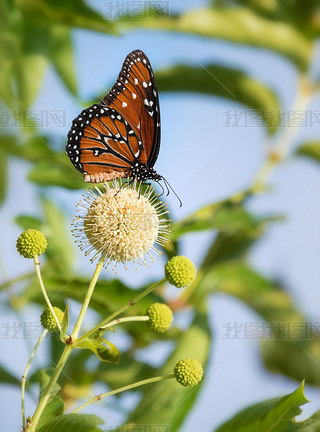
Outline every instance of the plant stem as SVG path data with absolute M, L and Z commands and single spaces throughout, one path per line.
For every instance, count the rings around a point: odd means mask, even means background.
M 165 278 L 161 280 L 152 285 L 137 296 L 108 317 L 97 325 L 92 329 L 81 337 L 74 343 L 76 344 L 80 343 L 98 330 L 103 327 L 117 316 L 122 313 L 130 307 L 137 303 L 137 302 L 150 293 L 165 282 L 167 278 Z
M 130 390 L 137 387 L 143 386 L 143 385 L 161 381 L 168 379 L 171 379 L 175 377 L 174 373 L 163 376 L 155 377 L 143 380 L 137 382 L 120 388 L 94 397 L 87 402 L 82 405 L 74 410 L 72 413 L 76 413 L 95 402 L 100 401 L 100 400 L 109 396 L 117 394 L 124 391 Z
M 100 261 L 97 265 L 93 276 L 88 289 L 79 315 L 76 324 L 72 333 L 72 339 L 76 339 L 78 335 L 80 329 L 87 310 L 92 295 L 97 281 L 99 277 L 101 271 L 103 267 L 103 261 Z
M 72 345 L 66 345 L 57 365 L 53 372 L 53 373 L 44 393 L 40 400 L 38 405 L 33 415 L 32 419 L 32 423 L 27 427 L 26 431 L 30 432 L 34 432 L 43 411 L 46 406 L 51 395 L 52 390 L 56 383 L 73 349 Z
M 124 317 L 116 319 L 106 324 L 102 327 L 101 328 L 105 329 L 119 324 L 125 322 L 132 322 L 143 321 L 147 321 L 150 319 L 149 316 L 133 316 L 129 317 Z
M 42 278 L 40 270 L 40 263 L 37 255 L 34 255 L 34 260 L 35 268 L 37 276 L 40 286 L 42 292 L 48 307 L 50 310 L 54 318 L 59 329 L 60 332 L 61 330 L 61 326 L 59 321 L 55 313 L 52 305 L 45 289 Z
M 88 307 L 92 294 L 100 273 L 103 266 L 103 260 L 97 264 L 97 265 L 93 276 L 88 288 L 84 301 L 71 337 L 71 344 L 66 345 L 62 354 L 54 370 L 50 380 L 48 384 L 42 397 L 41 398 L 32 418 L 32 422 L 27 426 L 26 431 L 30 432 L 34 432 L 38 423 L 42 413 L 46 406 L 52 393 L 52 391 L 72 351 L 76 347 L 72 343 L 72 339 L 77 337 L 79 332 Z
M 45 329 L 42 333 L 33 349 L 29 359 L 22 377 L 21 388 L 21 408 L 22 416 L 23 428 L 26 428 L 25 411 L 25 388 L 28 372 L 32 361 L 34 357 L 39 346 L 49 331 Z

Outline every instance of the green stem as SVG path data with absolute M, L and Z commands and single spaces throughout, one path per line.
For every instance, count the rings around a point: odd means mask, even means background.
M 146 384 L 148 384 L 174 378 L 175 377 L 174 373 L 163 376 L 156 377 L 143 380 L 137 382 L 120 388 L 94 397 L 87 402 L 82 405 L 74 410 L 72 413 L 76 413 L 95 402 L 99 401 L 109 396 L 113 395 L 142 386 Z
M 32 421 L 27 428 L 26 431 L 30 432 L 34 432 L 43 411 L 47 404 L 52 392 L 52 390 L 56 383 L 73 349 L 72 345 L 66 345 L 57 365 L 53 372 L 53 373 L 49 382 L 42 397 L 41 398 L 32 418 Z
M 41 290 L 47 304 L 47 305 L 51 312 L 54 318 L 59 329 L 60 332 L 61 330 L 61 326 L 59 321 L 55 313 L 52 305 L 45 289 L 40 270 L 40 263 L 37 255 L 34 255 L 34 260 L 35 268 L 37 276 L 40 286 Z
M 92 329 L 74 342 L 76 345 L 80 343 L 90 336 L 98 330 L 103 327 L 117 316 L 119 315 L 129 308 L 135 304 L 144 297 L 153 291 L 158 287 L 163 284 L 166 280 L 165 278 L 152 285 L 140 294 L 119 309 L 104 320 L 97 325 Z
M 88 288 L 83 304 L 70 340 L 70 344 L 66 345 L 57 365 L 54 371 L 42 397 L 41 398 L 32 418 L 32 422 L 27 426 L 26 431 L 30 432 L 34 432 L 42 413 L 46 406 L 52 393 L 52 391 L 72 351 L 76 347 L 72 343 L 72 339 L 77 337 L 79 332 L 88 307 L 92 294 L 100 273 L 103 266 L 103 260 L 97 264 L 97 265 L 93 276 Z
M 29 359 L 22 377 L 21 388 L 21 408 L 22 416 L 23 428 L 26 428 L 25 409 L 25 388 L 28 372 L 32 361 L 34 357 L 39 346 L 49 331 L 45 329 L 42 333 L 33 349 Z
M 105 329 L 110 327 L 114 327 L 114 326 L 124 322 L 132 322 L 143 321 L 147 321 L 151 318 L 148 316 L 133 316 L 129 317 L 124 317 L 116 319 L 106 324 L 102 327 L 101 328 Z
M 76 324 L 72 333 L 72 339 L 76 339 L 80 330 L 81 326 L 87 310 L 92 295 L 96 284 L 103 266 L 104 261 L 100 261 L 97 265 L 93 276 L 88 289 L 79 315 Z

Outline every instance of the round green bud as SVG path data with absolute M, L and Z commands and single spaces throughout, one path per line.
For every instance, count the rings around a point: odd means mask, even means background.
M 203 370 L 202 366 L 198 360 L 194 359 L 187 358 L 179 361 L 176 365 L 174 369 L 174 374 L 177 381 L 182 385 L 186 387 L 196 386 L 201 381 L 203 374 Z
M 16 245 L 17 249 L 20 254 L 26 258 L 32 258 L 36 255 L 40 255 L 44 253 L 47 247 L 47 242 L 46 238 L 43 233 L 35 229 L 28 229 L 21 234 L 18 239 Z
M 50 309 L 46 308 L 41 315 L 40 319 L 41 321 L 42 326 L 50 332 L 53 333 L 59 331 L 59 329 L 55 319 Z M 64 313 L 61 309 L 57 307 L 53 307 L 53 309 L 60 324 L 62 324 Z
M 156 332 L 162 333 L 168 330 L 172 323 L 173 319 L 173 315 L 171 309 L 165 304 L 158 303 L 154 303 L 147 309 L 146 313 L 149 317 L 148 324 L 151 329 Z
M 191 260 L 183 256 L 175 256 L 169 260 L 165 266 L 165 276 L 169 283 L 179 288 L 189 286 L 194 281 L 196 274 L 196 268 Z

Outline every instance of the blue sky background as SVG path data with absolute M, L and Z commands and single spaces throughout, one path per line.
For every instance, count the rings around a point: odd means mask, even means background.
M 233 194 L 248 186 L 264 160 L 267 135 L 264 128 L 225 128 L 223 113 L 230 109 L 243 108 L 235 101 L 196 94 L 173 94 L 160 94 L 162 125 L 162 143 L 156 169 L 169 180 L 184 203 L 181 209 L 172 193 L 167 199 L 174 219 L 180 219 L 202 206 Z M 250 262 L 269 277 L 282 280 L 303 314 L 314 320 L 319 320 L 320 287 L 320 226 L 320 170 L 315 164 L 292 156 L 278 168 L 270 180 L 271 192 L 250 200 L 249 209 L 258 214 L 285 214 L 286 221 L 270 225 L 264 238 L 251 249 Z M 291 63 L 267 51 L 244 47 L 194 36 L 173 34 L 157 31 L 133 31 L 119 37 L 94 34 L 80 30 L 74 32 L 75 62 L 81 99 L 87 100 L 110 89 L 125 57 L 133 49 L 140 48 L 148 55 L 155 71 L 181 62 L 194 65 L 216 63 L 240 68 L 277 91 L 284 110 L 292 107 L 298 75 Z M 194 410 L 188 417 L 182 429 L 186 432 L 197 430 L 209 432 L 230 416 L 249 404 L 291 392 L 298 386 L 297 382 L 265 371 L 259 356 L 259 342 L 255 340 L 227 340 L 223 338 L 223 323 L 231 322 L 261 321 L 259 317 L 249 308 L 234 298 L 219 294 L 210 299 L 210 322 L 214 335 L 210 363 L 202 390 Z M 35 189 L 25 180 L 29 164 L 12 159 L 10 166 L 10 191 L 0 216 L 0 236 L 3 244 L 0 268 L 3 280 L 30 270 L 33 264 L 17 255 L 14 244 L 21 230 L 11 221 L 16 214 L 27 213 L 36 215 L 40 210 Z M 67 113 L 67 127 L 52 130 L 65 138 L 72 120 L 82 107 L 76 105 L 53 70 L 49 70 L 34 109 L 65 109 Z M 20 377 L 31 351 L 32 341 L 18 340 L 1 340 L 0 363 Z M 18 390 L 8 386 L 2 386 L 0 412 L 4 431 L 18 431 L 20 426 L 20 395 Z M 183 253 L 199 265 L 213 237 L 212 233 L 188 234 L 183 241 Z M 137 273 L 119 271 L 120 278 L 137 286 L 141 283 L 162 276 L 164 260 L 160 258 L 150 269 L 143 268 Z M 69 224 L 81 191 L 46 190 L 65 211 Z M 88 410 L 99 415 L 111 424 L 116 424 L 123 418 L 111 400 Z M 38 321 L 39 309 L 31 307 L 18 318 L 9 311 L 2 310 L 1 322 L 16 321 Z M 312 402 L 303 408 L 303 417 L 320 408 L 319 390 L 307 386 L 306 395 Z M 295 138 L 294 145 L 310 139 L 319 139 L 320 126 L 302 128 Z M 94 268 L 76 249 L 77 259 L 75 274 L 91 274 Z M 158 347 L 140 354 L 153 363 L 163 349 Z M 195 7 L 195 1 L 174 2 L 173 11 Z M 137 398 L 127 394 L 122 397 L 122 408 L 128 408 Z M 320 61 L 315 52 L 313 74 L 319 73 Z M 27 397 L 27 413 L 32 414 L 34 399 Z M 308 109 L 319 109 L 319 96 L 316 96 Z M 47 356 L 45 345 L 37 357 L 35 364 L 41 364 L 41 356 Z M 125 342 L 122 332 L 114 337 L 119 346 Z M 201 6 L 206 2 L 196 2 Z

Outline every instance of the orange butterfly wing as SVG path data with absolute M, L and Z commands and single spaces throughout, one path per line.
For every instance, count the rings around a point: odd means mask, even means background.
M 152 168 L 158 156 L 160 141 L 160 114 L 157 87 L 149 60 L 142 51 L 136 50 L 129 54 L 125 60 L 118 78 L 111 90 L 100 103 L 83 110 L 79 116 L 74 120 L 68 135 L 68 142 L 66 148 L 67 153 L 75 167 L 85 175 L 85 181 L 100 182 L 109 180 L 113 178 L 126 177 L 131 175 L 134 164 L 138 162 Z

